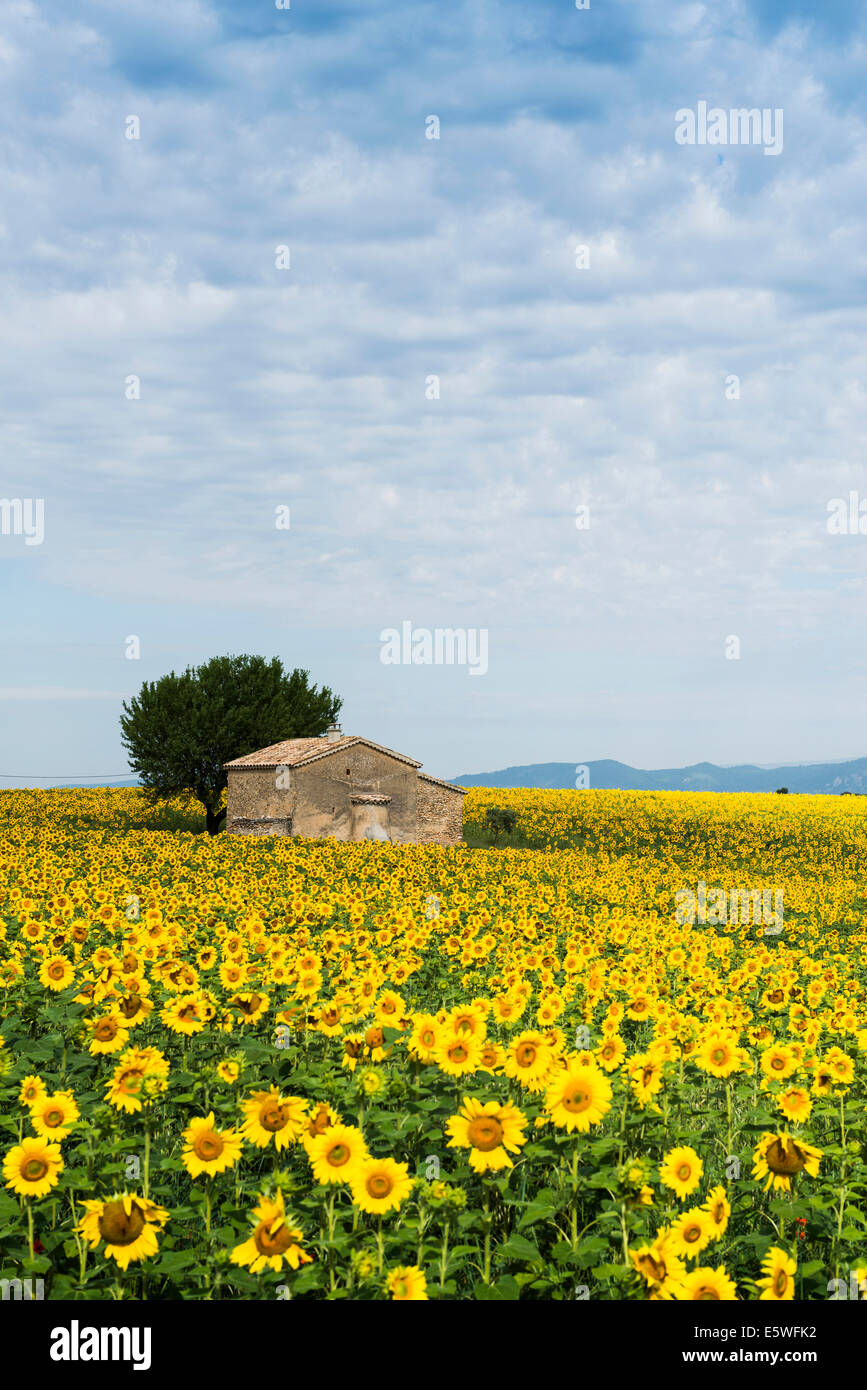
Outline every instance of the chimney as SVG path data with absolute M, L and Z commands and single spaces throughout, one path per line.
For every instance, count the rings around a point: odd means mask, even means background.
M 332 723 L 328 728 L 325 735 L 326 740 L 332 742 L 339 740 L 342 736 L 341 725 L 338 723 Z

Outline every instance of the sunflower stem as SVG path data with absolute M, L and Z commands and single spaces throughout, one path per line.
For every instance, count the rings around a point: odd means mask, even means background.
M 483 1284 L 490 1285 L 491 1247 L 490 1195 L 487 1186 L 485 1190 L 483 1225 L 484 1223 L 484 1255 Z
M 150 1154 L 150 1125 L 148 1120 L 145 1125 L 144 1142 L 144 1160 L 143 1183 L 143 1197 L 149 1198 L 149 1176 Z
M 733 1145 L 732 1104 L 732 1093 L 731 1082 L 728 1081 L 726 1087 L 727 1127 L 727 1158 L 732 1155 Z
M 445 1285 L 448 1255 L 449 1233 L 449 1223 L 446 1219 L 442 1241 L 440 1259 L 440 1284 L 441 1288 Z
M 621 1116 L 619 1139 L 618 1162 L 618 1166 L 622 1164 L 623 1160 L 625 1130 L 628 1101 L 628 1091 L 624 1095 L 624 1101 Z
M 32 1201 L 27 1198 L 28 1234 L 30 1260 L 32 1263 L 35 1257 L 34 1250 L 34 1239 L 33 1224 Z
M 73 1234 L 78 1252 L 79 1258 L 79 1285 L 83 1285 L 84 1279 L 87 1251 L 85 1243 L 82 1240 L 77 1229 L 77 1222 L 75 1210 L 75 1205 L 74 1192 L 70 1189 L 69 1196 L 73 1230 Z
M 620 1208 L 620 1216 L 622 1240 L 623 1260 L 625 1265 L 628 1267 L 630 1263 L 629 1257 L 628 1240 L 628 1230 L 626 1218 L 626 1203 L 622 1202 Z
M 571 1247 L 573 1252 L 577 1250 L 578 1234 L 578 1147 L 577 1140 L 573 1143 L 571 1162 L 571 1183 L 572 1187 L 571 1204 Z

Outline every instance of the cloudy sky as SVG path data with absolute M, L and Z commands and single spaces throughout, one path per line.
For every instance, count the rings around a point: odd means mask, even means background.
M 293 0 L 286 10 L 264 0 L 80 0 L 68 7 L 7 0 L 0 23 L 0 275 L 0 497 L 45 503 L 41 544 L 10 507 L 1 538 L 0 786 L 124 773 L 119 703 L 145 680 L 227 651 L 278 655 L 344 695 L 343 726 L 415 756 L 440 777 L 530 762 L 616 758 L 647 768 L 701 761 L 774 763 L 862 756 L 867 672 L 867 535 L 829 532 L 829 502 L 867 495 L 866 10 L 839 0 L 717 0 L 716 4 L 489 0 Z M 382 663 L 384 629 L 486 632 L 487 666 Z M 679 143 L 677 112 L 754 108 L 774 117 L 783 149 L 765 154 L 766 143 Z

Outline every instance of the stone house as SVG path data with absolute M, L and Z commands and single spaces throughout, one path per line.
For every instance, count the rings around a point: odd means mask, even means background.
M 420 762 L 359 736 L 343 735 L 338 725 L 332 725 L 324 737 L 288 739 L 224 764 L 228 777 L 226 829 L 229 834 L 294 835 L 312 838 L 333 837 L 345 840 L 388 840 L 398 843 L 435 843 L 458 846 L 462 841 L 462 804 L 466 789 L 420 772 Z

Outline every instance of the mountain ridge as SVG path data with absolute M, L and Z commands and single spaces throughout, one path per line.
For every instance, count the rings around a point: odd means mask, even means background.
M 867 757 L 844 762 L 798 764 L 773 767 L 745 764 L 726 767 L 706 762 L 679 768 L 649 770 L 635 768 L 612 759 L 593 760 L 587 763 L 544 763 L 510 767 L 495 772 L 459 775 L 448 779 L 460 787 L 485 786 L 507 788 L 575 789 L 578 784 L 577 768 L 587 767 L 586 785 L 591 789 L 682 790 L 728 792 L 773 792 L 785 785 L 789 792 L 816 794 L 867 793 Z

